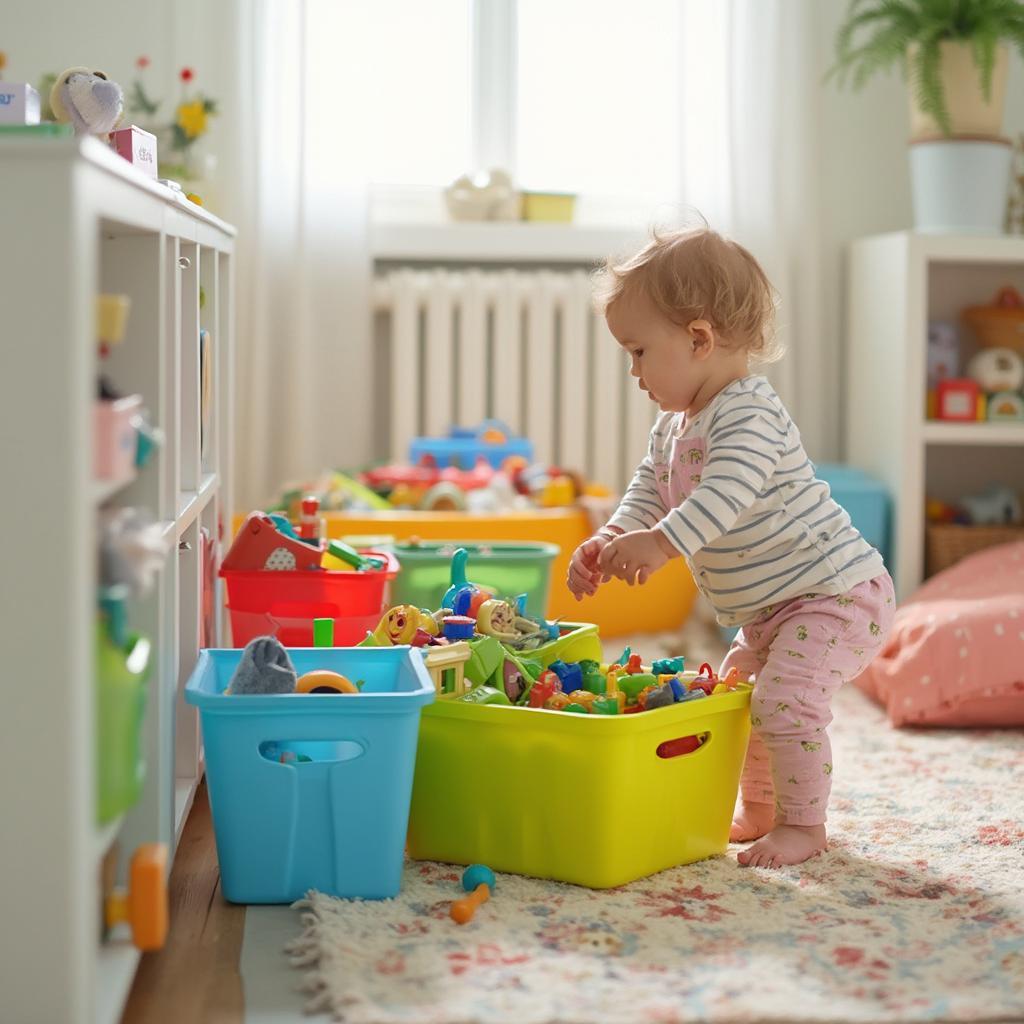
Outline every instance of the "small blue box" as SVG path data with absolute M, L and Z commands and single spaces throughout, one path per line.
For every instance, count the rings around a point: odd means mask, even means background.
M 533 445 L 528 439 L 514 436 L 505 425 L 497 421 L 489 420 L 474 428 L 453 427 L 448 437 L 435 438 L 427 437 L 416 438 L 411 442 L 409 458 L 413 465 L 418 465 L 424 456 L 430 456 L 439 468 L 453 466 L 464 469 L 472 469 L 481 457 L 496 469 L 500 468 L 506 459 L 512 456 L 520 456 L 530 463 L 533 459 Z M 485 441 L 485 436 L 489 430 L 497 431 L 506 437 L 503 442 Z
M 854 527 L 859 531 L 866 541 L 878 550 L 891 571 L 890 551 L 891 519 L 891 498 L 884 485 L 861 470 L 843 464 L 821 464 L 816 467 L 816 476 L 829 485 L 833 499 L 849 513 Z
M 345 898 L 388 898 L 399 894 L 421 710 L 436 694 L 421 652 L 408 647 L 385 648 L 299 648 L 288 651 L 298 674 L 325 668 L 365 682 L 359 694 L 225 695 L 242 653 L 241 649 L 203 650 L 185 689 L 185 701 L 200 708 L 208 788 L 225 899 L 238 903 L 291 903 L 312 889 Z

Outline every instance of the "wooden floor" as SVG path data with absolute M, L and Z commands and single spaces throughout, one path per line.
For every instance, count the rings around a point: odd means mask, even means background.
M 122 1019 L 122 1024 L 243 1024 L 244 1014 L 242 979 L 239 971 L 246 907 L 226 903 L 223 898 L 205 781 L 200 785 L 174 859 L 169 885 L 170 931 L 163 951 L 143 955 Z

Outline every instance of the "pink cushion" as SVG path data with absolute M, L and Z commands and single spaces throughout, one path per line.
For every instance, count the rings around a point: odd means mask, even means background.
M 988 726 L 1024 726 L 1024 541 L 983 550 L 930 579 L 896 612 L 893 629 L 884 648 L 856 683 L 884 706 L 893 725 Z

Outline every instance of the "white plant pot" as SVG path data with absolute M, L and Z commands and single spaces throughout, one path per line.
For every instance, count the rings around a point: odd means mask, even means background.
M 910 167 L 915 226 L 916 230 L 926 233 L 998 234 L 1003 232 L 1012 153 L 1008 139 L 940 139 L 910 143 Z

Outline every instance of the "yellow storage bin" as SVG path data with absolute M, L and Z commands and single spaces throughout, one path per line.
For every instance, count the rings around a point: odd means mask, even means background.
M 598 889 L 618 886 L 662 870 L 725 852 L 749 731 L 749 686 L 738 690 L 635 715 L 587 716 L 534 709 L 440 701 L 422 710 L 409 831 L 409 848 L 412 858 L 464 864 L 480 862 L 494 870 L 559 880 Z M 704 744 L 688 753 L 674 753 L 663 744 L 706 733 Z
M 577 546 L 592 534 L 587 514 L 575 508 L 559 508 L 492 515 L 449 512 L 400 512 L 367 514 L 325 513 L 328 536 L 335 539 L 352 534 L 389 534 L 402 541 L 417 536 L 423 540 L 466 541 L 526 541 L 558 544 L 560 552 L 551 565 L 551 581 L 547 617 L 596 623 L 603 638 L 646 632 L 663 632 L 679 628 L 687 619 L 698 592 L 683 558 L 672 560 L 643 586 L 631 587 L 615 578 L 598 589 L 597 594 L 577 602 L 565 585 L 570 557 Z

